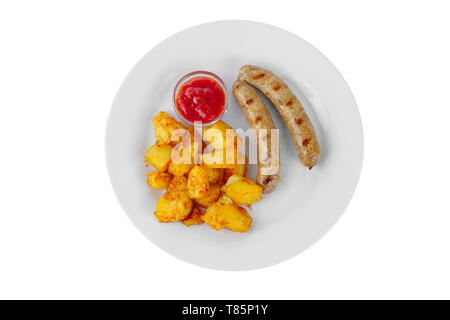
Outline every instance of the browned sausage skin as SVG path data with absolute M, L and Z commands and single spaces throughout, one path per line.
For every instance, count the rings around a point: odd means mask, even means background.
M 271 129 L 275 129 L 271 116 L 257 92 L 250 85 L 243 81 L 237 80 L 233 85 L 233 94 L 246 117 L 251 128 L 255 130 L 258 149 L 258 162 L 256 183 L 263 187 L 263 193 L 271 193 L 275 188 L 279 181 L 279 175 L 278 171 L 280 162 L 279 159 L 279 146 L 274 146 L 277 151 L 272 156 L 272 144 L 278 144 L 278 141 L 272 140 L 271 137 Z M 267 139 L 267 157 L 266 161 L 261 161 L 259 149 L 260 147 L 260 139 Z M 272 174 L 262 174 L 265 172 L 274 170 L 270 167 L 276 162 L 276 171 Z M 261 131 L 261 129 L 266 129 L 266 131 Z
M 258 89 L 267 96 L 269 100 L 273 103 L 283 118 L 290 132 L 295 144 L 299 158 L 302 164 L 311 169 L 313 166 L 317 165 L 320 159 L 320 147 L 313 127 L 309 119 L 300 102 L 297 98 L 283 81 L 271 72 L 256 66 L 245 65 L 240 68 L 238 79 L 244 80 Z

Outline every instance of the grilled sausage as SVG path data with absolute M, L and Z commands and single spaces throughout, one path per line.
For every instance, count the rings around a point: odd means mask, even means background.
M 257 88 L 268 97 L 268 98 L 275 106 L 284 119 L 294 141 L 300 161 L 304 165 L 310 169 L 318 163 L 320 158 L 320 147 L 313 127 L 307 115 L 300 102 L 284 82 L 271 72 L 256 66 L 246 65 L 240 68 L 238 79 L 247 81 L 250 84 Z
M 278 141 L 277 139 L 271 140 L 271 129 L 275 129 L 271 116 L 257 92 L 248 84 L 245 81 L 237 80 L 233 85 L 232 91 L 243 112 L 244 113 L 251 128 L 255 130 L 258 150 L 258 162 L 256 183 L 263 187 L 263 193 L 271 193 L 275 188 L 279 181 L 279 170 L 280 160 Z M 260 159 L 260 140 L 267 140 L 267 152 L 265 159 Z M 272 154 L 272 144 L 278 144 L 274 146 L 275 154 Z M 260 131 L 264 129 L 267 131 Z

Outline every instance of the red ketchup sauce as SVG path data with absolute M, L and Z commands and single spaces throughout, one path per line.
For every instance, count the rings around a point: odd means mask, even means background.
M 213 121 L 221 115 L 225 107 L 226 98 L 224 90 L 218 82 L 211 78 L 203 76 L 199 76 L 190 79 L 183 84 L 179 89 L 175 101 L 176 107 L 182 117 L 191 122 L 200 121 L 204 123 L 208 123 Z

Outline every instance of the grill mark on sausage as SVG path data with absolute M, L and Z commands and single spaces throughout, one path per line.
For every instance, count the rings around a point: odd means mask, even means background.
M 309 143 L 311 139 L 310 138 L 306 138 L 308 139 L 303 140 L 302 144 L 303 146 L 307 146 Z
M 255 80 L 263 78 L 265 75 L 266 74 L 263 73 L 253 76 L 254 81 Z
M 273 178 L 273 176 L 268 176 L 263 182 L 264 185 L 268 184 Z

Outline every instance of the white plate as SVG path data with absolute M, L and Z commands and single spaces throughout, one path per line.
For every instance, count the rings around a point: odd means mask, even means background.
M 197 26 L 175 34 L 158 45 L 142 58 L 125 79 L 114 101 L 109 118 L 106 135 L 106 157 L 112 185 L 123 208 L 138 229 L 160 248 L 178 258 L 203 267 L 226 270 L 243 270 L 261 268 L 281 262 L 302 252 L 316 242 L 333 226 L 349 203 L 358 181 L 362 164 L 363 152 L 363 137 L 360 116 L 352 94 L 344 79 L 330 61 L 316 49 L 296 35 L 269 25 L 245 21 L 220 21 Z M 162 191 L 150 189 L 146 183 L 146 169 L 143 165 L 143 157 L 147 148 L 154 143 L 152 117 L 162 109 L 174 115 L 171 105 L 171 93 L 178 79 L 187 72 L 197 70 L 208 70 L 220 76 L 230 89 L 237 76 L 238 70 L 243 64 L 253 64 L 269 69 L 284 79 L 302 102 L 316 129 L 322 151 L 320 163 L 310 171 L 300 164 L 292 140 L 281 118 L 267 99 L 263 98 L 273 116 L 275 126 L 280 129 L 281 167 L 281 180 L 276 190 L 254 205 L 250 213 L 254 221 L 250 230 L 242 235 L 225 229 L 218 232 L 206 225 L 186 227 L 181 223 L 158 223 L 153 213 Z M 231 94 L 229 109 L 223 120 L 236 128 L 249 128 L 244 116 Z M 256 170 L 250 170 L 250 175 L 253 179 Z

